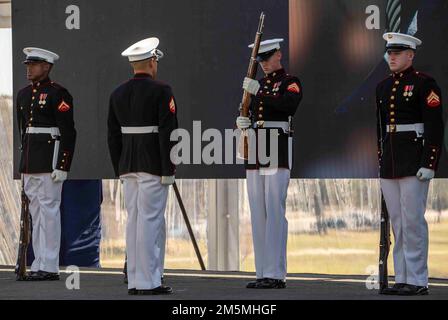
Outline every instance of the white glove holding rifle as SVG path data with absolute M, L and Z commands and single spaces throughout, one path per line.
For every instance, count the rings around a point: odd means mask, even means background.
M 251 120 L 247 117 L 243 117 L 241 116 L 236 119 L 236 124 L 238 129 L 243 130 L 250 128 L 251 124 Z
M 251 79 L 247 77 L 246 76 L 243 82 L 243 89 L 253 95 L 257 95 L 260 88 L 260 83 L 256 80 Z

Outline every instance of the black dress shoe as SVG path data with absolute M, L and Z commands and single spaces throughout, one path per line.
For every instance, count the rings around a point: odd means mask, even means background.
M 35 275 L 38 272 L 32 271 L 28 272 L 27 272 L 22 276 L 18 276 L 17 274 L 16 281 L 29 281 L 29 279 L 30 277 Z
M 256 281 L 252 281 L 248 283 L 247 282 L 246 288 L 250 289 L 254 289 L 258 287 L 264 280 L 265 279 L 256 279 Z
M 275 279 L 265 278 L 260 284 L 257 288 L 258 289 L 282 289 L 286 288 L 286 282 L 283 280 Z
M 128 284 L 128 277 L 126 272 L 124 275 L 124 281 L 123 279 L 124 284 Z M 164 282 L 164 277 L 161 277 L 161 283 L 163 286 Z
M 132 289 L 128 289 L 128 295 L 137 295 L 138 293 L 137 289 L 135 288 L 130 288 Z
M 55 273 L 52 273 L 44 271 L 38 271 L 36 272 L 32 272 L 26 277 L 26 281 L 55 281 L 60 280 L 60 278 L 59 274 Z
M 429 290 L 428 287 L 411 285 L 408 284 L 406 285 L 398 291 L 398 295 L 403 296 L 420 296 L 427 295 L 429 294 Z
M 398 295 L 399 290 L 403 288 L 403 287 L 407 285 L 403 283 L 395 283 L 393 287 L 389 287 L 382 290 L 381 289 L 379 293 L 383 295 Z
M 153 289 L 147 290 L 137 290 L 139 295 L 168 295 L 173 293 L 173 292 L 172 288 L 167 286 L 162 285 L 158 287 Z

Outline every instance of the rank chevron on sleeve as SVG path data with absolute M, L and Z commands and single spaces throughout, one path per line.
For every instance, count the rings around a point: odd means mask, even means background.
M 289 85 L 287 89 L 287 91 L 295 93 L 299 93 L 300 91 L 300 89 L 297 83 L 292 83 L 294 84 Z
M 430 107 L 436 107 L 440 106 L 441 103 L 439 95 L 438 95 L 433 91 L 431 91 L 431 92 L 427 98 L 427 105 Z

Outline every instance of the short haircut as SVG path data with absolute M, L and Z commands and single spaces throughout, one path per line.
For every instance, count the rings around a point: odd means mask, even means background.
M 144 59 L 146 60 L 134 61 L 136 62 L 131 62 L 132 67 L 136 69 L 143 69 L 149 64 L 151 59 Z

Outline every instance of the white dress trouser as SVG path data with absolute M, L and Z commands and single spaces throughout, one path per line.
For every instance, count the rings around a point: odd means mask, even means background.
M 288 224 L 286 217 L 286 200 L 290 177 L 290 170 L 286 169 L 279 169 L 273 174 L 263 174 L 267 171 L 253 170 L 247 170 L 247 183 L 248 195 L 251 213 L 252 231 L 255 257 L 256 275 L 257 279 L 267 278 L 283 280 L 286 278 L 287 270 L 287 261 L 286 252 L 287 246 Z
M 414 177 L 407 177 L 393 180 L 389 179 L 381 179 L 381 186 L 389 214 L 393 231 L 395 241 L 393 254 L 394 258 L 395 279 L 396 283 L 404 283 L 419 286 L 428 286 L 428 268 L 427 264 L 428 256 L 428 226 L 425 219 L 425 215 L 429 185 L 429 181 L 423 182 Z
M 161 177 L 152 175 L 147 173 L 131 173 L 120 177 L 123 182 L 125 203 L 128 214 L 126 233 L 127 266 L 128 282 L 128 289 L 134 288 L 144 290 L 158 288 L 161 284 L 161 277 L 163 276 L 166 234 L 165 225 L 165 211 L 168 193 L 168 186 L 161 185 Z
M 61 218 L 60 211 L 61 197 L 63 182 L 53 182 L 50 172 L 43 174 L 24 174 L 24 186 L 25 192 L 29 200 L 29 209 L 32 220 L 33 231 L 32 232 L 32 242 L 35 259 L 32 264 L 31 271 L 43 271 L 55 273 L 59 273 L 59 257 L 61 233 Z

